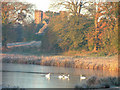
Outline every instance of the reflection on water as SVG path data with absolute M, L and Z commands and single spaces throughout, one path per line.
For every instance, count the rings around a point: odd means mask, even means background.
M 87 79 L 88 78 L 92 76 L 103 77 L 113 76 L 117 76 L 118 75 L 117 72 L 113 72 L 93 70 L 82 69 L 74 68 L 55 67 L 51 66 L 47 66 L 33 65 L 17 64 L 10 64 L 4 63 L 3 66 L 3 85 L 17 86 L 21 88 L 75 88 L 73 87 L 77 84 L 79 84 L 85 80 L 80 79 L 80 75 L 84 75 Z M 59 78 L 59 76 L 64 76 L 61 78 Z M 45 77 L 48 75 L 49 78 Z M 69 78 L 67 78 L 68 76 L 69 73 Z M 50 73 L 50 75 L 47 74 Z

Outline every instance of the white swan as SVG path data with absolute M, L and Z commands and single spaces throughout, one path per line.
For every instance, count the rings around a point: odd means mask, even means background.
M 86 79 L 86 77 L 82 75 L 80 75 L 80 79 L 82 80 Z
M 70 77 L 69 73 L 66 77 L 66 75 L 59 75 L 58 78 L 63 80 L 68 79 L 69 81 L 69 75 Z
M 69 79 L 69 73 L 68 75 L 63 77 L 63 78 L 68 79 Z
M 44 76 L 48 79 L 50 79 L 50 72 L 49 74 L 48 74 Z
M 61 79 L 63 78 L 63 75 L 59 75 L 58 78 Z

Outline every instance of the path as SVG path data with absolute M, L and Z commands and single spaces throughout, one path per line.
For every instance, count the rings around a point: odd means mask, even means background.
M 10 43 L 7 44 L 8 48 L 16 47 L 27 46 L 41 46 L 41 41 L 32 41 L 30 42 L 22 42 Z

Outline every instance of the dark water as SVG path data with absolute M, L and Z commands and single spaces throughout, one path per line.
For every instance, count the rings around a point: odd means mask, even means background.
M 3 77 L 3 84 L 4 86 L 8 86 L 9 85 L 11 87 L 16 86 L 20 88 L 73 88 L 76 86 L 74 85 L 80 84 L 86 80 L 80 80 L 80 75 L 83 75 L 87 77 L 85 78 L 88 78 L 92 76 L 103 77 L 113 76 L 117 76 L 117 72 L 113 72 L 103 71 L 105 72 L 98 70 L 91 70 L 85 69 L 69 68 L 60 67 L 46 66 L 34 65 L 18 64 L 10 64 L 4 63 L 3 66 L 3 75 L 2 73 Z M 69 74 L 70 76 L 68 81 L 68 79 L 62 80 L 57 77 L 62 74 L 66 74 L 65 75 Z M 49 73 L 50 73 L 51 73 L 50 79 L 49 80 L 44 76 Z

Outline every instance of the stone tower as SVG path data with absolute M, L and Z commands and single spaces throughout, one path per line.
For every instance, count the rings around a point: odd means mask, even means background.
M 45 18 L 48 19 L 49 18 L 43 11 L 39 10 L 35 10 L 35 23 L 38 24 L 42 22 L 44 18 L 45 20 Z
M 43 16 L 43 11 L 37 10 L 35 10 L 35 23 L 38 24 L 42 22 Z

